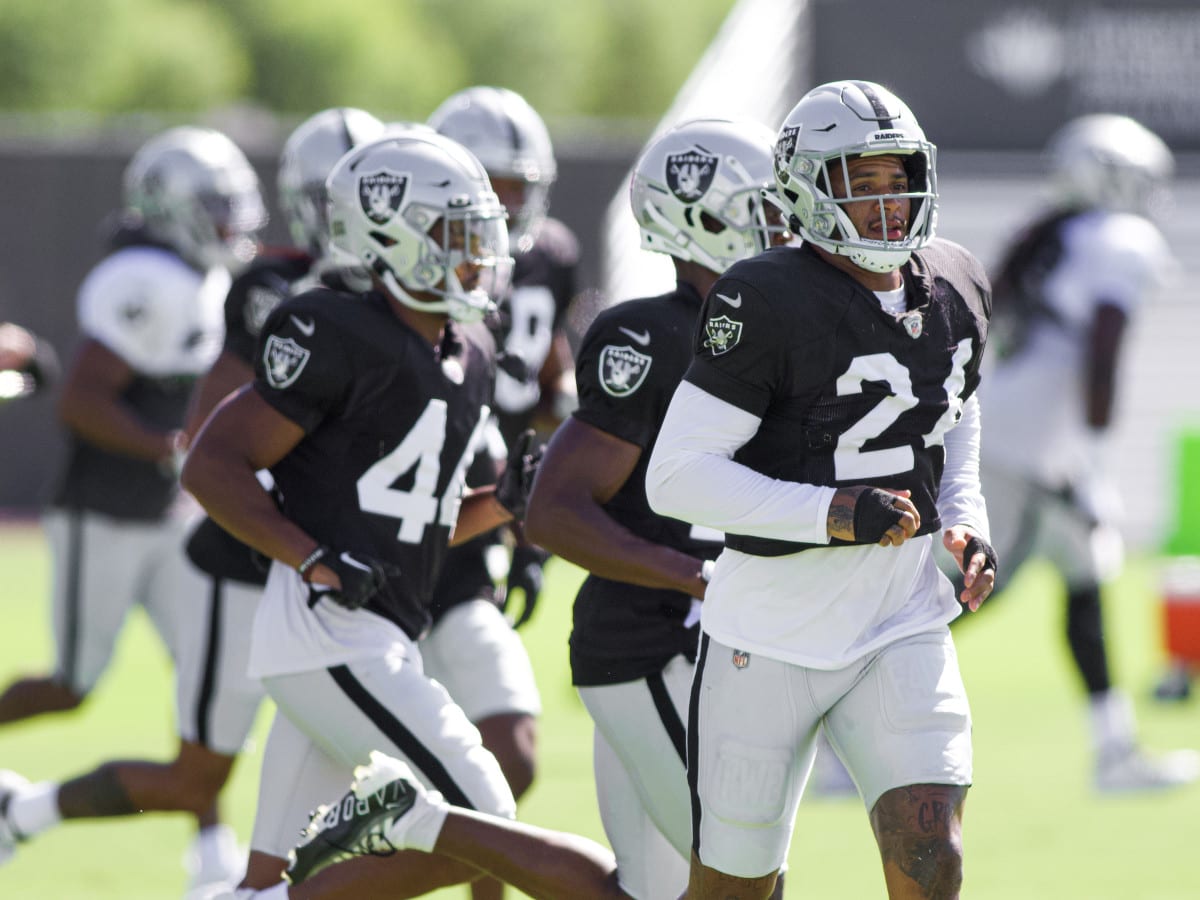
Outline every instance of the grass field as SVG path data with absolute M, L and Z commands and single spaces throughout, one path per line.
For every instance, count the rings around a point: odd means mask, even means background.
M 1035 566 L 1021 573 L 1002 600 L 958 632 L 959 653 L 975 716 L 976 782 L 966 807 L 966 897 L 979 900 L 1188 900 L 1200 897 L 1200 864 L 1194 856 L 1200 815 L 1200 784 L 1162 796 L 1099 797 L 1091 791 L 1086 719 L 1061 634 L 1062 605 L 1051 573 Z M 63 778 L 112 757 L 166 757 L 174 751 L 170 666 L 141 615 L 132 620 L 109 673 L 82 712 L 0 730 L 0 768 L 12 768 L 35 780 Z M 180 816 L 150 816 L 137 820 L 65 825 L 22 847 L 12 862 L 0 870 L 2 900 L 141 900 L 179 897 L 185 880 L 181 862 L 193 826 Z M 591 779 L 590 722 L 569 684 L 566 657 L 570 601 L 581 573 L 556 560 L 547 569 L 547 589 L 532 624 L 523 632 L 534 660 L 545 703 L 539 779 L 521 807 L 521 817 L 539 824 L 577 831 L 603 841 Z M 1163 708 L 1146 699 L 1161 660 L 1154 567 L 1143 560 L 1133 564 L 1111 593 L 1107 620 L 1116 674 L 1135 697 L 1145 742 L 1152 747 L 1200 746 L 1200 702 Z M 884 896 L 877 858 L 864 811 L 857 801 L 813 799 L 802 805 L 791 850 L 788 898 L 878 898 Z M 36 528 L 0 526 L 0 680 L 42 667 L 49 660 L 46 549 Z M 225 798 L 227 818 L 248 838 L 267 719 L 264 714 Z M 440 900 L 467 897 L 464 889 L 434 894 Z

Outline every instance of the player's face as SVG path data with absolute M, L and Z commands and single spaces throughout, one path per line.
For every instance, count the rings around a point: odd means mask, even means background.
M 764 203 L 764 217 L 768 226 L 771 230 L 769 240 L 771 246 L 782 246 L 792 242 L 793 234 L 788 230 L 783 211 L 772 203 Z
M 528 184 L 522 179 L 509 177 L 490 177 L 491 184 L 501 203 L 508 212 L 510 223 L 518 216 L 525 204 Z
M 885 195 L 906 193 L 909 189 L 908 177 L 899 157 L 894 155 L 851 158 L 847 162 L 848 184 L 841 167 L 834 162 L 829 165 L 831 192 L 834 197 L 847 199 L 864 198 L 861 202 L 844 203 L 842 208 L 861 237 L 874 240 L 903 240 L 907 234 L 911 205 L 910 198 L 889 197 Z

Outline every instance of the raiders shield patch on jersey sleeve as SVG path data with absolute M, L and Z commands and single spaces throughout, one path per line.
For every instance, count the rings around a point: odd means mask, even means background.
M 270 335 L 265 344 L 263 352 L 263 360 L 266 379 L 269 385 L 278 389 L 286 388 L 295 382 L 303 370 L 311 355 L 310 350 L 301 346 L 293 338 L 282 338 L 277 335 Z
M 644 383 L 653 359 L 649 355 L 638 352 L 628 345 L 606 345 L 599 355 L 599 376 L 601 385 L 604 391 L 614 397 L 625 397 L 635 392 Z
M 732 319 L 725 314 L 718 317 L 708 319 L 705 324 L 705 338 L 703 346 L 711 350 L 714 356 L 723 354 L 727 352 L 739 343 L 743 327 L 742 323 Z

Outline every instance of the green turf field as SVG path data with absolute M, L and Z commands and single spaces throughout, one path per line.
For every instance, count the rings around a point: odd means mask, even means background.
M 1062 605 L 1049 572 L 1032 567 L 1023 572 L 1002 600 L 958 632 L 959 653 L 975 716 L 976 780 L 966 811 L 966 880 L 963 896 L 978 900 L 1189 900 L 1200 897 L 1200 864 L 1194 856 L 1200 814 L 1200 784 L 1165 796 L 1099 797 L 1091 793 L 1085 717 L 1061 637 Z M 0 768 L 12 768 L 33 779 L 63 778 L 110 757 L 165 757 L 173 751 L 171 669 L 144 620 L 137 616 L 120 645 L 115 665 L 82 712 L 0 730 Z M 15 860 L 0 870 L 0 897 L 4 900 L 157 900 L 181 896 L 184 880 L 181 860 L 193 826 L 179 815 L 92 824 L 69 823 L 20 848 Z M 578 831 L 602 841 L 591 778 L 590 722 L 569 685 L 565 658 L 570 600 L 580 577 L 579 570 L 555 560 L 547 570 L 547 589 L 532 624 L 524 631 L 545 700 L 539 780 L 521 807 L 521 817 L 539 824 Z M 1200 701 L 1164 708 L 1146 699 L 1161 660 L 1154 570 L 1150 563 L 1134 563 L 1109 597 L 1108 624 L 1116 673 L 1134 694 L 1146 744 L 1156 747 L 1200 746 Z M 805 800 L 799 816 L 790 859 L 788 898 L 882 898 L 882 879 L 865 814 L 856 800 Z M 49 659 L 46 550 L 36 529 L 0 526 L 0 680 L 43 666 Z M 227 815 L 245 839 L 249 835 L 266 721 L 265 715 L 226 795 Z M 465 888 L 434 894 L 440 900 L 467 897 Z

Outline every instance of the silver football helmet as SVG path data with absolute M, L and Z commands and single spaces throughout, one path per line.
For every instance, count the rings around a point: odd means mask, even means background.
M 913 251 L 928 244 L 936 231 L 936 149 L 926 138 L 910 109 L 892 91 L 867 81 L 839 81 L 822 85 L 808 92 L 789 113 L 779 131 L 775 147 L 775 173 L 780 203 L 796 219 L 792 224 L 803 239 L 831 253 L 846 256 L 859 267 L 877 273 L 892 271 L 905 263 Z M 849 184 L 847 160 L 868 155 L 895 155 L 901 157 L 909 179 L 909 190 L 903 194 L 844 197 L 832 196 L 829 166 L 841 167 L 844 183 Z M 859 235 L 843 208 L 844 203 L 874 200 L 882 207 L 891 197 L 910 198 L 911 208 L 907 234 L 899 240 L 865 238 Z
M 557 176 L 556 161 L 550 137 L 542 118 L 522 96 L 508 89 L 488 86 L 475 86 L 450 95 L 430 116 L 428 123 L 439 132 L 466 146 L 481 162 L 492 180 L 506 179 L 520 182 L 524 188 L 521 200 L 510 204 L 510 235 L 514 247 L 525 253 L 531 248 L 548 209 L 550 188 Z
M 323 110 L 308 118 L 291 133 L 282 149 L 277 179 L 279 203 L 293 242 L 319 259 L 325 255 L 328 241 L 327 202 L 325 187 L 326 179 L 336 162 L 352 148 L 383 135 L 385 124 L 369 113 L 357 108 L 339 107 Z
M 124 172 L 124 204 L 138 216 L 149 236 L 170 246 L 192 264 L 205 268 L 212 266 L 240 267 L 250 260 L 256 251 L 256 234 L 267 222 L 267 211 L 260 192 L 259 178 L 243 153 L 227 136 L 213 129 L 185 125 L 168 130 L 150 139 L 135 153 Z
M 630 188 L 631 205 L 640 229 L 643 248 L 697 263 L 718 274 L 737 261 L 767 249 L 771 231 L 783 229 L 769 226 L 763 194 L 774 189 L 772 170 L 774 133 L 757 122 L 697 118 L 680 124 L 652 140 L 643 151 L 634 168 Z
M 367 269 L 397 301 L 413 309 L 447 314 L 457 321 L 476 321 L 492 310 L 505 290 L 511 269 L 504 211 L 480 162 L 460 144 L 437 133 L 414 130 L 410 133 L 386 136 L 357 148 L 337 162 L 327 181 L 331 249 L 351 256 Z
M 1126 116 L 1111 114 L 1091 114 L 1071 120 L 1052 136 L 1047 147 L 1054 185 L 1062 200 L 1067 206 L 1092 207 L 1152 216 L 1161 212 L 1167 201 L 1167 184 L 1174 171 L 1174 158 L 1168 147 L 1158 136 L 1135 120 Z

